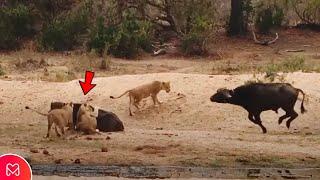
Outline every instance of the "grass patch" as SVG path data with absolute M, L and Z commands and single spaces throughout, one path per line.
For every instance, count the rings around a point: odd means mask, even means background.
M 227 61 L 221 61 L 213 63 L 211 67 L 212 67 L 212 69 L 209 69 L 211 75 L 212 74 L 235 74 L 243 72 L 249 72 L 253 70 L 254 68 L 252 64 L 248 64 L 232 62 L 229 60 Z M 201 67 L 198 71 L 202 72 L 208 67 L 210 67 L 211 66 L 201 66 Z
M 265 73 L 267 78 L 272 82 L 272 78 L 279 78 L 275 76 L 280 72 L 284 73 L 288 73 L 300 71 L 305 72 L 320 72 L 320 63 L 311 59 L 306 59 L 306 56 L 301 55 L 297 56 L 293 56 L 285 59 L 279 59 L 275 62 L 265 61 L 267 60 L 259 61 L 250 61 L 246 62 L 241 60 L 242 61 L 217 61 L 213 62 L 209 65 L 201 66 L 194 70 L 197 72 L 202 72 L 200 73 L 206 72 L 210 74 L 230 74 L 253 73 Z
M 307 64 L 305 60 L 304 56 L 297 56 L 286 59 L 279 63 L 270 63 L 266 65 L 263 65 L 258 68 L 258 72 L 260 73 L 264 73 L 265 74 L 263 77 L 259 77 L 254 74 L 252 79 L 248 80 L 245 84 L 256 83 L 267 83 L 276 82 L 283 83 L 287 82 L 285 73 L 298 72 L 296 71 L 309 72 L 320 72 L 320 67 L 319 65 L 311 64 Z
M 225 159 L 221 158 L 217 158 L 213 160 L 212 160 L 210 164 L 210 167 L 216 168 L 226 166 L 226 162 L 227 162 Z
M 278 72 L 282 72 L 286 73 L 299 71 L 306 72 L 320 72 L 320 66 L 316 64 L 313 63 L 307 64 L 304 56 L 295 56 L 284 60 L 283 62 L 279 63 L 271 63 L 259 68 L 260 73 L 261 72 L 265 72 L 268 75 L 277 73 Z

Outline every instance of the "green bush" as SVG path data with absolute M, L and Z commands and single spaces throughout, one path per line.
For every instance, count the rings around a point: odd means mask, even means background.
M 186 55 L 195 55 L 199 56 L 203 55 L 207 53 L 207 50 L 204 48 L 203 47 L 204 37 L 196 33 L 192 33 L 192 34 L 185 35 L 182 39 L 181 48 L 182 52 Z
M 140 21 L 138 20 L 130 14 L 127 14 L 124 19 L 117 27 L 116 32 L 111 40 L 107 42 L 109 45 L 109 52 L 113 55 L 117 57 L 131 58 L 135 58 L 138 54 L 140 49 L 149 52 L 152 50 L 151 41 L 151 30 L 152 28 L 150 23 L 145 21 Z
M 195 55 L 200 56 L 205 55 L 207 54 L 206 41 L 209 35 L 210 34 L 208 34 L 211 29 L 212 25 L 206 18 L 199 16 L 198 16 L 191 20 L 191 27 L 190 31 L 183 36 L 181 46 L 181 51 L 186 55 Z
M 18 5 L 14 7 L 4 7 L 0 9 L 0 17 L 1 15 L 0 22 L 0 49 L 15 49 L 19 47 L 19 41 L 21 38 L 28 37 L 32 35 L 33 35 L 33 18 L 32 14 L 30 10 L 27 6 L 22 5 Z
M 88 43 L 87 42 L 87 47 L 89 50 L 94 49 L 101 57 L 106 47 L 106 42 L 110 42 L 114 35 L 116 30 L 112 27 L 106 28 L 104 25 L 104 18 L 102 17 L 98 17 L 97 20 L 95 27 L 92 30 L 90 34 L 90 39 Z
M 79 39 L 80 35 L 85 33 L 88 27 L 89 23 L 89 9 L 84 6 L 74 14 L 72 14 L 64 18 L 55 19 L 52 23 L 48 24 L 43 30 L 38 40 L 38 45 L 40 50 L 49 51 L 58 51 L 71 50 L 75 46 L 79 44 Z
M 141 49 L 149 53 L 152 49 L 151 42 L 151 32 L 152 28 L 149 22 L 141 21 L 138 20 L 131 15 L 127 15 L 122 22 L 118 25 L 109 25 L 107 28 L 104 24 L 104 19 L 101 17 L 98 18 L 95 26 L 92 31 L 88 44 L 88 48 L 94 50 L 101 55 L 105 49 L 106 51 L 116 57 L 127 58 L 135 58 L 139 54 L 139 50 Z
M 255 24 L 257 28 L 258 26 L 259 31 L 263 33 L 267 33 L 269 32 L 271 28 L 281 26 L 282 23 L 284 18 L 284 10 L 277 6 L 273 6 L 263 7 L 263 5 L 257 7 L 258 10 L 255 19 Z

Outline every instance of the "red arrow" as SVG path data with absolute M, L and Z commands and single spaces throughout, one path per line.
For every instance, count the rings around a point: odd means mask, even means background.
M 92 81 L 94 76 L 94 72 L 88 71 L 86 71 L 85 78 L 85 82 L 79 81 L 81 87 L 84 94 L 85 95 L 91 91 L 96 85 L 97 84 L 92 84 Z

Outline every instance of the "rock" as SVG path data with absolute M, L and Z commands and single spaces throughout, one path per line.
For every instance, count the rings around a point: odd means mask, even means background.
M 61 164 L 63 160 L 64 159 L 57 159 L 53 162 L 56 164 Z
M 81 163 L 80 159 L 75 159 L 74 163 L 76 164 L 80 164 Z
M 49 155 L 49 153 L 45 148 L 43 151 L 44 156 L 45 155 Z
M 30 149 L 30 152 L 35 153 L 39 153 L 39 150 L 37 149 Z
M 110 140 L 111 139 L 108 135 L 106 138 L 106 140 Z
M 314 133 L 310 132 L 306 132 L 305 135 L 312 135 Z
M 101 152 L 108 152 L 108 148 L 106 147 L 102 147 L 101 150 Z
M 137 151 L 140 151 L 144 149 L 142 148 L 144 147 L 138 146 L 133 150 Z
M 155 130 L 163 130 L 163 128 L 161 127 L 157 127 L 159 128 L 155 128 Z

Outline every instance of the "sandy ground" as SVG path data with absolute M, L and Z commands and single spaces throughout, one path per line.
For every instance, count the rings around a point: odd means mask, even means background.
M 247 114 L 242 108 L 230 105 L 211 103 L 208 98 L 220 87 L 233 88 L 251 79 L 253 75 L 209 75 L 170 73 L 161 73 L 138 75 L 130 75 L 96 78 L 93 83 L 97 84 L 96 88 L 86 96 L 83 96 L 78 80 L 62 83 L 57 83 L 38 81 L 0 81 L 0 101 L 4 103 L 0 105 L 0 153 L 15 152 L 29 156 L 32 163 L 53 163 L 61 158 L 61 163 L 68 164 L 74 163 L 74 159 L 80 159 L 82 164 L 154 165 L 209 166 L 207 167 L 229 166 L 314 167 L 320 167 L 320 124 L 318 123 L 320 116 L 318 112 L 320 108 L 320 74 L 314 73 L 298 73 L 287 74 L 286 80 L 307 93 L 308 99 L 306 106 L 308 113 L 301 115 L 293 122 L 290 131 L 283 124 L 279 126 L 277 122 L 278 117 L 285 112 L 279 110 L 279 116 L 271 111 L 262 114 L 262 120 L 268 130 L 268 134 L 262 134 L 260 128 L 250 122 L 247 118 Z M 119 133 L 103 133 L 103 135 L 87 136 L 78 136 L 72 135 L 66 140 L 55 137 L 54 132 L 52 139 L 45 139 L 47 124 L 46 118 L 24 109 L 26 104 L 44 112 L 49 111 L 49 104 L 53 101 L 88 102 L 93 105 L 116 113 L 124 123 L 125 132 Z M 158 99 L 164 103 L 158 107 L 153 106 L 151 99 L 146 99 L 144 108 L 132 117 L 128 116 L 128 97 L 115 100 L 110 99 L 109 95 L 118 95 L 128 89 L 153 80 L 171 81 L 173 90 L 169 93 L 161 92 Z M 31 153 L 29 149 L 38 149 L 40 153 Z M 101 152 L 101 147 L 107 147 L 109 152 Z M 49 150 L 49 155 L 42 154 L 43 149 Z M 300 106 L 300 100 L 296 105 L 296 111 Z
M 125 178 L 109 177 L 74 177 L 70 176 L 66 177 L 54 176 L 47 177 L 49 176 L 33 176 L 33 180 L 119 180 L 124 179 L 129 180 L 129 178 Z
M 74 177 L 70 176 L 66 177 L 54 176 L 47 177 L 49 176 L 33 176 L 33 180 L 124 180 L 137 179 L 135 178 L 127 178 L 111 177 Z M 199 180 L 200 178 L 187 178 L 190 180 Z M 175 180 L 175 178 L 170 178 L 170 180 Z M 202 178 L 200 179 L 202 180 L 206 180 L 206 178 Z

